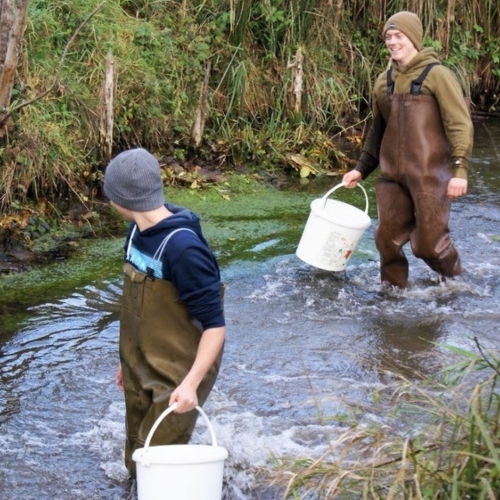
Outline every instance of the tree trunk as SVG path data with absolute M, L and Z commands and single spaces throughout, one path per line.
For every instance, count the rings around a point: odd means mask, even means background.
M 6 132 L 6 127 L 5 118 L 9 106 L 16 73 L 20 48 L 25 27 L 28 0 L 0 0 L 0 137 L 4 136 Z

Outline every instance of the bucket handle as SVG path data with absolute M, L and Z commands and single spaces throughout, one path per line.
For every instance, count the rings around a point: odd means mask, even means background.
M 323 209 L 326 205 L 326 203 L 329 196 L 340 187 L 345 187 L 344 183 L 339 183 L 328 191 L 322 198 L 324 200 Z M 364 209 L 365 214 L 368 214 L 369 202 L 368 196 L 366 191 L 364 187 L 359 183 L 356 185 L 363 191 L 365 198 L 366 203 L 365 206 L 365 211 Z
M 150 430 L 145 441 L 144 449 L 146 452 L 150 445 L 150 442 L 156 430 L 164 418 L 174 411 L 177 407 L 177 403 L 173 403 L 170 407 L 163 411 L 163 413 L 159 416 Z M 214 430 L 205 412 L 200 406 L 196 406 L 196 410 L 200 413 L 204 420 L 208 428 L 211 438 L 212 446 L 217 446 L 217 442 Z

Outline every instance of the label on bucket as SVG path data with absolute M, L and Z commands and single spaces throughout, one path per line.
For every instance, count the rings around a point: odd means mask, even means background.
M 357 210 L 367 219 L 362 226 L 357 222 L 353 225 L 349 222 L 351 218 L 343 211 L 339 211 L 346 216 L 341 218 L 336 212 L 335 217 L 326 214 L 322 207 L 316 207 L 323 200 L 314 200 L 311 205 L 311 211 L 296 252 L 297 256 L 307 263 L 317 268 L 329 271 L 340 271 L 344 270 L 355 249 L 358 242 L 369 225 L 370 221 L 366 214 Z M 333 202 L 329 205 L 334 206 Z
M 353 251 L 352 239 L 346 237 L 344 233 L 330 232 L 323 248 L 323 257 L 325 260 L 333 265 L 345 265 L 351 256 Z
M 353 238 L 348 236 L 343 232 L 330 231 L 328 234 L 324 235 L 322 240 L 313 244 L 305 238 L 301 241 L 297 250 L 297 255 L 305 262 L 320 269 L 331 271 L 340 271 L 344 270 L 353 253 L 356 243 Z

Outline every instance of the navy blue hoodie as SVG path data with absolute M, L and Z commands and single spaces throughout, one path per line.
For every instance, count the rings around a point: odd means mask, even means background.
M 193 317 L 199 321 L 204 329 L 225 326 L 222 299 L 220 289 L 221 284 L 219 267 L 202 233 L 199 217 L 187 209 L 170 204 L 166 204 L 167 209 L 174 214 L 142 232 L 138 228 L 134 231 L 130 249 L 138 258 L 128 260 L 139 270 L 148 274 L 153 275 L 153 269 L 146 264 L 151 261 L 158 248 L 167 236 L 177 229 L 184 229 L 174 233 L 168 241 L 164 250 L 159 257 L 161 273 L 161 278 L 172 282 L 176 288 L 180 299 L 186 306 Z M 125 257 L 127 260 L 127 250 L 131 234 L 135 224 L 131 224 L 125 244 Z

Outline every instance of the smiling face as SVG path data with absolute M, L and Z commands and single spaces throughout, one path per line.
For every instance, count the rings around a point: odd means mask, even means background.
M 401 67 L 405 67 L 418 52 L 414 45 L 406 35 L 400 31 L 395 29 L 388 29 L 385 34 L 385 43 L 390 53 L 392 59 Z

